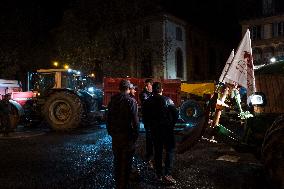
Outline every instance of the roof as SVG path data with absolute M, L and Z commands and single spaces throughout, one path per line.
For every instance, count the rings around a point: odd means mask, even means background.
M 255 69 L 255 74 L 277 74 L 284 75 L 284 61 L 280 61 L 282 62 L 273 63 L 273 64 L 266 65 L 256 70 Z

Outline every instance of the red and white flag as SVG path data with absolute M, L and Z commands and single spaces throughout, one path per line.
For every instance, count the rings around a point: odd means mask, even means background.
M 247 96 L 249 96 L 255 92 L 255 86 L 254 69 L 252 53 L 250 34 L 250 30 L 247 30 L 240 44 L 232 61 L 224 78 L 225 81 L 232 84 L 237 84 L 247 89 Z
M 229 83 L 229 80 L 225 77 L 231 65 L 232 61 L 234 57 L 234 49 L 233 49 L 227 61 L 226 62 L 225 66 L 219 79 L 219 82 L 223 83 L 227 83 L 225 82 Z

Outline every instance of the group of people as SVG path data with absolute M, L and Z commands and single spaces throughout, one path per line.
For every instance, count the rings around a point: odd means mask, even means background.
M 178 113 L 172 100 L 169 98 L 162 95 L 163 89 L 161 82 L 154 82 L 150 79 L 145 80 L 145 81 L 145 87 L 139 95 L 141 104 L 142 118 L 144 125 L 146 137 L 146 149 L 145 160 L 149 165 L 149 166 L 154 168 L 156 175 L 156 180 L 168 184 L 175 184 L 176 182 L 172 175 L 172 171 L 174 159 L 175 140 L 174 135 L 174 126 L 178 118 Z M 112 149 L 114 157 L 114 173 L 116 188 L 124 189 L 128 187 L 129 178 L 132 170 L 132 163 L 135 150 L 135 144 L 138 138 L 140 125 L 138 115 L 138 104 L 134 97 L 135 97 L 136 88 L 130 81 L 122 79 L 119 85 L 120 93 L 113 95 L 108 105 L 107 122 L 107 129 L 108 133 L 112 138 Z M 163 169 L 163 152 L 165 148 L 164 172 Z

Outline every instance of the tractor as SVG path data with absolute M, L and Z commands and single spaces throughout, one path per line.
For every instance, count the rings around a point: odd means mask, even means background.
M 66 130 L 96 122 L 97 116 L 101 116 L 99 110 L 102 105 L 102 91 L 95 86 L 92 76 L 84 76 L 79 71 L 68 69 L 41 69 L 32 73 L 28 73 L 28 92 L 12 92 L 12 98 L 19 103 L 24 112 L 24 119 L 26 123 L 38 123 L 43 120 L 47 122 L 53 130 Z
M 12 100 L 11 99 L 11 94 L 14 92 L 18 92 L 22 91 L 21 83 L 19 81 L 15 80 L 0 79 L 0 111 L 2 116 L 1 116 L 0 120 L 2 123 L 0 128 L 8 126 L 10 130 L 14 130 L 19 122 L 19 118 L 22 114 L 23 116 L 23 111 L 19 111 L 17 110 L 22 108 L 21 107 L 16 101 Z M 3 121 L 7 123 L 3 124 Z
M 249 152 L 254 154 L 263 164 L 269 181 L 271 181 L 271 187 L 276 188 L 284 188 L 284 97 L 283 90 L 284 76 L 284 60 L 277 63 L 266 65 L 254 70 L 255 78 L 256 92 L 252 95 L 242 100 L 236 95 L 232 95 L 234 90 L 231 91 L 227 97 L 223 99 L 214 94 L 203 110 L 199 103 L 189 103 L 186 107 L 182 104 L 180 111 L 182 117 L 188 125 L 194 126 L 187 130 L 183 123 L 183 138 L 179 143 L 178 148 L 178 152 L 182 153 L 188 149 L 202 137 L 205 137 L 211 141 L 221 141 L 229 144 L 240 152 Z M 218 124 L 214 124 L 218 116 L 220 118 Z M 188 113 L 190 109 L 195 109 L 194 113 Z M 199 112 L 200 117 L 194 115 Z M 193 122 L 197 120 L 197 124 Z

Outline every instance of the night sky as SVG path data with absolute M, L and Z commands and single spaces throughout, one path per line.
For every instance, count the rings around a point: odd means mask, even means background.
M 109 25 L 105 20 L 109 18 L 111 14 L 115 21 L 109 23 L 117 24 L 116 17 L 120 17 L 120 15 L 129 12 L 128 18 L 133 20 L 137 18 L 131 17 L 132 12 L 132 5 L 139 5 L 135 13 L 144 16 L 156 14 L 160 12 L 168 12 L 188 22 L 190 25 L 197 26 L 211 37 L 216 38 L 227 45 L 228 49 L 236 48 L 241 38 L 241 27 L 239 23 L 241 20 L 259 15 L 261 10 L 261 0 L 189 0 L 185 1 L 173 0 L 107 0 L 8 0 L 2 0 L 0 8 L 0 77 L 24 78 L 23 73 L 44 66 L 49 66 L 51 61 L 57 57 L 56 42 L 55 34 L 60 35 L 60 27 L 64 26 L 62 23 L 64 12 L 70 10 L 75 11 L 77 17 L 81 17 L 81 21 L 86 22 L 91 27 L 92 31 L 96 31 L 97 23 L 102 25 L 105 23 Z M 85 3 L 92 3 L 95 7 L 81 6 Z M 118 7 L 109 8 L 109 5 L 117 6 L 118 3 Z M 5 71 L 9 66 L 9 72 Z M 101 18 L 96 20 L 97 16 Z M 73 21 L 71 17 L 69 22 Z
M 232 43 L 233 48 L 238 43 L 241 37 L 241 28 L 240 21 L 252 17 L 256 17 L 260 15 L 261 7 L 261 0 L 191 0 L 187 2 L 185 1 L 180 1 L 166 0 L 165 4 L 168 10 L 171 11 L 178 16 L 185 19 L 191 24 L 195 25 L 216 36 L 221 40 L 223 40 L 227 43 Z
M 241 28 L 239 24 L 239 21 L 247 17 L 259 14 L 260 6 L 261 1 L 253 0 L 215 0 L 217 1 L 209 0 L 192 0 L 188 1 L 170 0 L 157 0 L 158 4 L 162 5 L 163 9 L 188 21 L 190 24 L 195 25 L 214 35 L 217 35 L 220 39 L 229 42 L 236 43 L 241 37 Z M 1 12 L 2 17 L 9 17 L 9 19 L 26 19 L 28 16 L 32 29 L 35 36 L 41 36 L 53 28 L 59 26 L 64 10 L 76 6 L 80 0 L 40 0 L 42 1 L 34 0 L 29 0 L 25 1 L 19 0 L 10 0 L 2 3 Z M 24 18 L 16 18 L 21 16 Z

